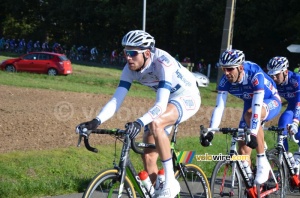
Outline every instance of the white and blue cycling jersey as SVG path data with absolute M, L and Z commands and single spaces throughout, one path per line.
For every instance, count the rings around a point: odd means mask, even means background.
M 278 92 L 280 96 L 284 98 L 288 103 L 287 107 L 280 117 L 278 123 L 278 127 L 283 128 L 285 129 L 284 133 L 286 136 L 287 132 L 287 124 L 291 124 L 295 119 L 298 123 L 299 122 L 300 114 L 300 85 L 299 87 L 300 79 L 300 75 L 291 71 L 288 71 L 288 74 L 287 81 L 282 83 L 281 85 L 277 85 Z M 287 141 L 288 140 L 284 141 L 284 145 L 287 151 L 288 151 L 288 145 Z M 298 129 L 298 133 L 295 136 L 296 139 L 300 140 L 300 134 Z
M 166 110 L 168 103 L 172 103 L 177 107 L 179 114 L 178 123 L 187 119 L 196 113 L 200 106 L 201 102 L 199 90 L 197 86 L 195 77 L 191 72 L 184 67 L 174 58 L 167 52 L 157 48 L 154 48 L 151 52 L 151 60 L 149 64 L 144 67 L 141 71 L 134 71 L 130 70 L 127 62 L 122 72 L 119 84 L 112 98 L 103 108 L 97 116 L 101 121 L 102 123 L 111 117 L 117 112 L 125 98 L 126 95 L 132 85 L 133 81 L 137 81 L 144 85 L 149 87 L 156 92 L 156 100 L 154 105 L 150 110 L 137 120 L 139 122 L 144 126 L 150 123 L 159 116 Z
M 242 73 L 243 77 L 240 82 L 232 83 L 228 81 L 225 75 L 223 75 L 218 86 L 217 104 L 212 116 L 210 126 L 214 128 L 219 126 L 223 112 L 225 107 L 228 94 L 229 93 L 236 97 L 241 98 L 244 102 L 244 108 L 239 127 L 245 127 L 244 114 L 248 109 L 252 108 L 252 115 L 250 125 L 251 132 L 256 136 L 261 121 L 267 121 L 273 118 L 280 112 L 281 106 L 281 102 L 280 97 L 277 90 L 275 82 L 255 63 L 246 60 L 243 64 L 244 69 Z M 261 109 L 264 105 L 267 114 L 265 118 L 260 118 L 261 114 Z

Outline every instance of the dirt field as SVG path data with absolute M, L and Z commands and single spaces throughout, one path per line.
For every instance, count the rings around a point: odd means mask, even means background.
M 0 153 L 5 153 L 17 150 L 41 150 L 55 148 L 63 148 L 76 145 L 78 138 L 74 130 L 76 125 L 82 122 L 94 118 L 101 108 L 110 98 L 110 96 L 93 94 L 66 92 L 49 90 L 25 88 L 19 88 L 0 85 L 0 130 L 1 138 Z M 153 99 L 138 99 L 127 96 L 127 97 L 120 111 L 111 119 L 101 125 L 102 127 L 115 128 L 122 128 L 127 121 L 133 121 L 147 111 L 147 109 L 153 105 Z M 213 107 L 204 107 L 202 106 L 196 115 L 189 120 L 181 124 L 179 130 L 179 136 L 198 136 L 200 124 L 208 126 Z M 241 109 L 227 108 L 223 117 L 222 126 L 231 127 L 236 127 L 241 113 Z M 108 143 L 113 139 L 104 135 L 91 139 L 91 144 Z

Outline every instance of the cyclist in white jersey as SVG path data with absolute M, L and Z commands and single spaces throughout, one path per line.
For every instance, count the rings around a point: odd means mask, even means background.
M 162 162 L 165 173 L 165 183 L 162 189 L 157 189 L 155 193 L 157 197 L 174 197 L 179 193 L 180 189 L 179 182 L 175 179 L 173 170 L 172 157 L 170 151 L 170 143 L 167 135 L 170 134 L 172 125 L 180 123 L 188 119 L 196 113 L 200 109 L 201 100 L 199 90 L 196 84 L 196 80 L 192 73 L 190 72 L 178 62 L 167 52 L 154 47 L 155 43 L 154 37 L 146 32 L 139 30 L 129 31 L 123 38 L 122 43 L 124 50 L 124 54 L 127 62 L 122 72 L 119 84 L 111 100 L 104 106 L 95 119 L 88 122 L 82 123 L 78 126 L 90 129 L 94 129 L 114 115 L 120 107 L 133 81 L 137 81 L 144 85 L 152 88 L 156 93 L 156 100 L 152 108 L 141 117 L 134 121 L 126 124 L 130 138 L 135 138 L 142 128 L 145 126 L 144 141 L 148 143 L 155 143 L 157 147 L 156 151 L 146 149 L 143 158 L 145 169 L 148 173 L 153 183 L 156 179 L 158 168 L 156 163 L 159 155 Z M 149 123 L 150 131 L 145 128 Z

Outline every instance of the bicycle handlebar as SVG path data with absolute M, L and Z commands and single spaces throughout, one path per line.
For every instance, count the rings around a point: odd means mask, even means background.
M 270 127 L 264 127 L 264 130 L 267 130 L 275 132 L 278 134 L 283 134 L 283 132 L 285 129 L 281 127 L 272 126 Z M 295 134 L 291 135 L 292 134 L 289 134 L 290 138 L 296 143 L 297 143 L 299 142 L 300 141 L 295 139 Z M 289 125 L 288 126 L 289 128 Z
M 78 143 L 77 146 L 79 147 L 83 136 L 84 140 L 84 144 L 87 150 L 97 153 L 98 151 L 99 150 L 89 145 L 89 136 L 91 133 L 98 134 L 106 134 L 113 135 L 117 137 L 122 137 L 124 136 L 126 140 L 131 142 L 131 147 L 134 152 L 139 154 L 143 154 L 144 153 L 143 148 L 149 148 L 154 149 L 156 148 L 155 144 L 142 143 L 138 142 L 135 141 L 135 137 L 134 139 L 130 139 L 128 134 L 126 134 L 126 130 L 116 129 L 104 129 L 86 130 L 78 129 L 78 131 L 76 131 L 79 135 Z
M 240 135 L 245 135 L 245 139 L 244 139 L 247 144 L 250 140 L 250 129 L 246 128 L 205 128 L 202 124 L 200 127 L 200 137 L 201 135 L 201 134 L 205 134 L 209 132 L 213 132 L 213 133 L 217 131 L 224 133 L 222 134 L 227 134 L 236 135 L 238 133 Z

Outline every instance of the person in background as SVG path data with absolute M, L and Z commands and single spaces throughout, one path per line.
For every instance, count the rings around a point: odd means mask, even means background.
M 158 198 L 175 197 L 180 191 L 180 186 L 177 180 L 175 179 L 170 148 L 170 143 L 168 136 L 171 132 L 172 126 L 187 120 L 197 112 L 200 107 L 201 101 L 199 89 L 197 88 L 195 76 L 190 72 L 177 61 L 170 54 L 163 50 L 155 47 L 155 41 L 153 36 L 146 32 L 141 30 L 134 30 L 127 33 L 122 40 L 122 45 L 124 48 L 124 53 L 127 62 L 122 72 L 119 85 L 110 101 L 104 106 L 95 119 L 88 122 L 81 123 L 76 129 L 81 128 L 94 129 L 113 116 L 120 107 L 133 82 L 137 81 L 144 85 L 153 89 L 156 93 L 156 100 L 153 106 L 144 115 L 132 122 L 126 123 L 127 132 L 133 140 L 141 131 L 144 126 L 145 128 L 143 137 L 145 143 L 156 143 L 157 150 L 150 149 L 145 151 L 143 158 L 144 166 L 149 175 L 152 182 L 156 180 L 158 170 L 157 163 L 158 156 L 160 157 L 165 173 L 165 183 L 162 189 L 156 189 L 155 193 Z M 149 125 L 149 129 L 145 126 Z
M 295 139 L 300 140 L 299 126 L 300 112 L 300 74 L 293 72 L 288 70 L 289 62 L 287 58 L 281 56 L 277 56 L 270 59 L 267 66 L 268 73 L 275 82 L 277 84 L 277 88 L 280 96 L 284 98 L 288 103 L 287 107 L 280 117 L 278 123 L 278 127 L 284 128 L 284 135 L 287 135 L 288 131 L 293 135 L 295 134 Z M 300 168 L 298 167 L 300 160 L 300 153 L 295 151 L 294 155 L 295 161 L 294 168 Z M 288 142 L 285 138 L 284 143 L 285 150 L 289 152 Z M 298 144 L 300 147 L 300 142 Z
M 212 115 L 210 125 L 211 128 L 217 128 L 220 124 L 224 109 L 227 101 L 228 93 L 243 100 L 244 105 L 243 112 L 239 125 L 239 128 L 249 128 L 251 132 L 250 136 L 250 140 L 246 145 L 245 142 L 239 142 L 238 154 L 251 156 L 252 149 L 256 149 L 257 153 L 256 164 L 257 162 L 257 170 L 255 180 L 256 184 L 261 184 L 267 181 L 270 168 L 270 165 L 266 157 L 264 147 L 264 132 L 260 122 L 267 121 L 272 119 L 279 114 L 281 107 L 281 102 L 280 97 L 277 91 L 275 82 L 262 70 L 260 66 L 255 63 L 249 61 L 245 61 L 245 56 L 243 52 L 236 49 L 228 50 L 224 51 L 219 60 L 219 66 L 221 67 L 224 74 L 219 82 L 217 99 L 215 108 Z M 200 139 L 202 146 L 209 146 L 214 136 L 214 132 L 210 132 L 204 135 L 201 135 Z

